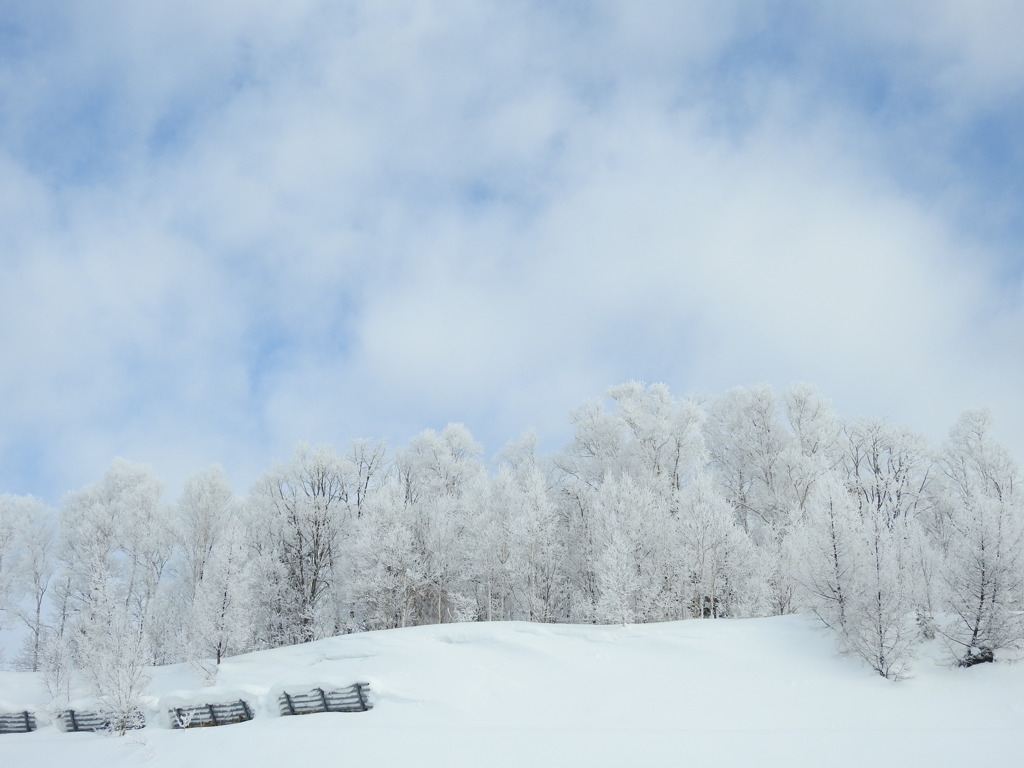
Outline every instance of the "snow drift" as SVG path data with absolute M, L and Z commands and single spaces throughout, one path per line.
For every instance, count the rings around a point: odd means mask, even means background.
M 788 765 L 1008 764 L 1024 738 L 1024 667 L 1007 662 L 957 670 L 943 661 L 940 649 L 926 646 L 913 678 L 896 684 L 870 673 L 860 662 L 836 654 L 833 637 L 802 616 L 747 620 L 701 620 L 637 626 L 576 626 L 518 623 L 451 624 L 355 634 L 225 659 L 211 687 L 187 664 L 153 668 L 146 702 L 151 725 L 123 738 L 94 734 L 66 734 L 42 722 L 37 732 L 0 736 L 4 766 L 72 764 L 76 766 L 279 766 L 341 761 L 359 765 L 618 766 L 623 764 L 748 766 Z M 368 712 L 279 717 L 276 700 L 281 690 L 346 685 L 368 681 L 374 707 Z M 160 722 L 159 713 L 170 703 L 197 703 L 243 697 L 256 709 L 253 721 L 224 727 L 175 731 Z M 0 672 L 0 709 L 44 708 L 48 700 L 37 675 Z

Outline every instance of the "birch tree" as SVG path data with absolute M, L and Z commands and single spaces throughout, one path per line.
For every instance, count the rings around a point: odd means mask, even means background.
M 994 660 L 997 650 L 1018 647 L 1024 642 L 1023 588 L 1024 578 L 1024 508 L 1017 469 L 1007 452 L 990 437 L 991 416 L 985 411 L 969 411 L 962 416 L 954 427 L 940 461 L 945 491 L 945 515 L 951 534 L 945 559 L 946 609 L 956 617 L 940 629 L 958 663 L 963 666 Z
M 349 556 L 342 546 L 351 516 L 349 502 L 357 472 L 351 461 L 325 446 L 316 447 L 300 446 L 291 461 L 271 468 L 257 482 L 250 495 L 249 511 L 265 525 L 263 549 L 279 566 L 283 579 L 277 609 L 281 612 L 282 642 L 289 643 L 309 641 L 338 632 L 338 609 L 329 601 L 342 558 Z

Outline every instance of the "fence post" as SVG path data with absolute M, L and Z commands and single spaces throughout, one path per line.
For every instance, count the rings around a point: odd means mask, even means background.
M 327 698 L 325 692 L 322 688 L 315 689 L 319 692 L 320 696 L 323 706 L 323 711 L 325 712 L 329 711 L 328 703 Z
M 208 704 L 207 707 L 212 723 L 215 726 L 219 725 L 216 714 L 214 708 L 212 704 Z
M 78 732 L 78 726 L 77 721 L 74 710 L 68 710 L 70 716 L 72 727 L 72 732 Z
M 296 714 L 292 698 L 286 691 L 284 694 L 289 711 L 292 716 Z
M 356 683 L 354 686 L 356 689 L 360 701 L 361 711 L 367 711 L 368 709 L 367 703 L 364 694 L 361 683 Z
M 31 726 L 30 719 L 30 715 L 27 709 L 24 713 L 25 728 L 27 733 L 33 730 Z

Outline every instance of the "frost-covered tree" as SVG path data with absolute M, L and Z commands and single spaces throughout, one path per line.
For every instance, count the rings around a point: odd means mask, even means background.
M 351 462 L 355 469 L 355 476 L 353 489 L 348 500 L 350 505 L 354 506 L 356 518 L 361 518 L 363 506 L 386 475 L 388 469 L 387 458 L 387 447 L 384 442 L 361 439 L 352 441 L 349 457 Z
M 75 649 L 78 667 L 98 702 L 100 710 L 109 714 L 112 729 L 120 734 L 141 724 L 139 712 L 142 698 L 150 681 L 147 668 L 151 650 L 144 626 L 139 625 L 129 605 L 125 604 L 112 582 L 103 583 L 97 578 L 91 588 L 89 604 L 79 616 L 75 626 L 77 634 Z
M 856 529 L 859 567 L 846 616 L 844 648 L 862 659 L 881 675 L 889 679 L 900 679 L 907 674 L 918 635 L 912 618 L 914 610 L 919 604 L 917 588 L 919 581 L 914 571 L 910 543 L 914 538 L 915 520 L 906 518 L 891 519 L 876 513 L 862 517 Z
M 562 572 L 563 548 L 557 512 L 547 491 L 545 473 L 536 455 L 536 437 L 530 435 L 506 447 L 497 473 L 486 482 L 486 491 L 481 497 L 471 535 L 473 543 L 470 550 L 471 564 L 477 583 L 478 617 L 488 620 L 514 620 L 553 621 L 562 616 L 565 606 Z
M 516 595 L 519 585 L 512 571 L 513 527 L 518 510 L 519 492 L 508 468 L 503 467 L 495 478 L 486 483 L 484 491 L 478 501 L 476 514 L 471 526 L 474 544 L 469 550 L 470 566 L 476 582 L 477 617 L 487 621 L 508 620 L 516 617 Z
M 518 500 L 516 505 L 509 508 L 510 520 L 510 551 L 507 565 L 513 587 L 512 598 L 515 604 L 515 612 L 509 617 L 523 620 L 549 622 L 564 618 L 567 606 L 563 568 L 564 546 L 556 508 L 547 492 L 545 478 L 539 466 L 535 463 L 512 468 L 510 479 L 511 498 Z
M 1024 506 L 1017 469 L 1007 452 L 990 437 L 991 416 L 985 411 L 969 411 L 962 416 L 954 427 L 939 463 L 945 491 L 943 516 L 950 532 L 945 558 L 946 610 L 956 617 L 941 629 L 959 663 L 964 666 L 993 660 L 997 650 L 1021 646 L 1024 641 L 1024 533 Z
M 840 463 L 841 449 L 841 428 L 837 417 L 830 404 L 819 391 L 809 384 L 802 383 L 789 386 L 781 395 L 785 417 L 795 441 L 798 455 L 815 460 L 808 476 L 794 481 L 799 502 L 813 484 L 814 479 L 835 468 Z
M 247 649 L 252 638 L 256 596 L 261 588 L 256 582 L 255 562 L 251 555 L 249 531 L 242 520 L 242 507 L 234 497 L 222 468 L 214 466 L 190 478 L 185 482 L 177 507 L 177 534 L 180 553 L 176 599 L 180 656 L 201 667 L 208 676 L 212 676 L 223 657 Z
M 391 476 L 370 502 L 362 525 L 360 554 L 361 570 L 369 565 L 368 574 L 354 573 L 354 579 L 359 585 L 360 603 L 369 608 L 374 621 L 401 621 L 402 625 L 469 620 L 477 617 L 477 603 L 471 553 L 477 539 L 473 524 L 478 521 L 487 479 L 479 457 L 481 448 L 462 424 L 450 424 L 439 433 L 429 429 L 414 437 L 407 448 L 396 455 Z M 387 585 L 385 599 L 379 603 L 366 592 L 371 580 Z M 382 555 L 376 555 L 369 546 L 372 541 L 382 547 Z M 385 524 L 395 529 L 394 535 L 382 529 Z
M 22 526 L 23 508 L 24 498 L 4 493 L 0 498 L 0 637 L 17 613 L 20 601 L 18 578 L 20 572 L 19 557 L 20 545 L 18 541 L 19 531 Z M 0 647 L 0 665 L 4 664 L 4 654 Z
M 625 435 L 618 470 L 619 474 L 627 474 L 648 486 L 658 496 L 662 506 L 671 506 L 673 495 L 684 487 L 705 455 L 701 426 L 703 416 L 695 401 L 675 399 L 664 384 L 645 385 L 634 381 L 611 388 L 608 393 L 616 405 L 615 415 L 621 432 Z
M 405 497 L 405 489 L 396 477 L 381 484 L 377 492 L 363 505 L 363 514 L 357 535 L 352 588 L 360 623 L 368 629 L 386 629 L 408 626 L 414 622 L 414 608 L 418 594 L 424 589 L 423 570 L 418 551 L 414 546 L 413 523 Z
M 842 637 L 846 635 L 853 601 L 860 582 L 859 519 L 855 501 L 837 477 L 829 475 L 817 486 L 807 504 L 804 516 L 793 536 L 795 575 L 800 588 L 802 605 Z
M 2 495 L 0 499 L 0 630 L 6 623 L 12 627 L 19 626 L 26 632 L 19 655 L 11 661 L 17 669 L 37 672 L 41 667 L 44 643 L 49 632 L 44 611 L 54 572 L 53 544 L 54 540 L 54 512 L 46 507 L 40 500 L 30 496 Z
M 778 401 L 770 387 L 734 388 L 710 404 L 705 425 L 705 436 L 711 469 L 733 509 L 742 528 L 760 542 L 773 538 L 778 528 L 786 523 L 796 500 L 791 488 L 786 483 L 790 457 L 796 454 L 795 440 L 780 420 Z
M 186 602 L 190 601 L 197 586 L 203 580 L 207 565 L 220 543 L 226 526 L 233 517 L 235 501 L 223 469 L 219 466 L 214 466 L 187 479 L 184 484 L 177 506 L 175 531 L 181 558 L 179 569 L 179 584 Z
M 144 667 L 155 659 L 155 645 L 165 639 L 154 630 L 166 585 L 163 576 L 173 550 L 167 526 L 168 513 L 159 503 L 163 487 L 148 468 L 117 459 L 99 482 L 67 496 L 61 508 L 59 558 L 62 570 L 55 596 L 59 611 L 47 656 L 55 668 L 50 672 L 55 688 L 62 688 L 68 662 L 81 671 L 103 706 L 125 727 L 147 683 Z
M 54 547 L 55 543 L 55 513 L 37 499 L 28 497 L 17 531 L 16 590 L 19 600 L 12 610 L 27 630 L 19 655 L 14 661 L 16 668 L 28 671 L 39 671 L 43 665 L 45 645 L 51 631 L 46 615 L 47 602 L 50 589 L 55 573 Z
M 891 426 L 880 421 L 860 421 L 847 425 L 845 432 L 846 443 L 844 461 L 848 488 L 854 495 L 863 516 L 879 516 L 884 522 L 910 518 L 919 519 L 928 515 L 930 503 L 929 492 L 934 473 L 934 460 L 923 439 L 907 430 Z
M 608 477 L 630 476 L 633 480 L 646 486 L 667 506 L 673 493 L 683 487 L 703 457 L 703 443 L 700 429 L 702 414 L 694 401 L 675 399 L 664 384 L 645 385 L 639 382 L 630 382 L 608 389 L 608 396 L 615 405 L 609 412 L 599 400 L 589 401 L 571 413 L 573 440 L 556 459 L 556 465 L 563 474 L 595 489 Z
M 666 588 L 678 583 L 678 574 L 670 571 L 679 562 L 668 555 L 666 544 L 670 541 L 664 523 L 668 513 L 660 510 L 657 498 L 649 486 L 636 482 L 628 475 L 620 479 L 610 478 L 603 483 L 595 498 L 599 557 L 595 564 L 595 575 L 599 591 L 593 614 L 597 621 L 627 624 L 666 618 L 665 611 L 678 606 L 678 600 L 666 593 Z
M 291 461 L 274 467 L 263 474 L 252 489 L 248 506 L 249 513 L 257 520 L 262 539 L 260 549 L 265 556 L 265 564 L 274 571 L 263 574 L 268 583 L 276 585 L 280 593 L 267 596 L 275 611 L 279 612 L 281 637 L 270 639 L 271 644 L 304 642 L 338 632 L 338 607 L 330 598 L 334 592 L 336 578 L 348 554 L 343 543 L 353 514 L 349 501 L 358 473 L 352 462 L 326 446 L 315 447 L 300 446 Z
M 665 385 L 632 382 L 611 388 L 608 394 L 615 407 L 608 411 L 600 401 L 590 401 L 572 413 L 573 440 L 553 461 L 559 472 L 556 487 L 558 505 L 565 534 L 566 572 L 572 597 L 569 614 L 571 621 L 590 621 L 603 612 L 598 603 L 608 604 L 608 577 L 614 570 L 605 549 L 616 542 L 619 528 L 629 543 L 622 546 L 645 548 L 647 537 L 640 530 L 660 530 L 677 512 L 678 495 L 703 460 L 700 410 L 693 401 L 673 399 Z M 654 614 L 660 616 L 669 611 L 666 584 L 661 582 L 649 598 Z M 615 497 L 624 493 L 644 502 L 635 504 Z M 609 504 L 618 509 L 610 516 Z
M 701 474 L 680 496 L 681 550 L 677 556 L 688 566 L 689 597 L 688 602 L 690 615 L 699 618 L 716 618 L 758 615 L 766 601 L 767 586 L 764 582 L 764 562 L 749 537 L 737 523 L 731 507 L 707 476 Z
M 16 544 L 17 534 L 20 524 L 20 509 L 19 498 L 5 493 L 0 499 L 0 630 L 4 624 L 4 618 L 9 611 L 13 600 L 15 581 L 18 571 L 15 558 L 18 551 Z
M 201 664 L 210 659 L 218 666 L 224 657 L 247 649 L 252 635 L 252 615 L 257 604 L 256 596 L 261 587 L 257 579 L 258 572 L 250 556 L 250 548 L 247 534 L 236 513 L 232 513 L 221 530 L 217 544 L 206 562 L 202 577 L 195 587 L 187 616 L 189 631 L 187 657 L 195 659 Z
M 885 678 L 898 679 L 907 673 L 918 635 L 913 618 L 920 601 L 914 545 L 921 533 L 914 517 L 893 514 L 887 503 L 880 505 L 864 503 L 863 490 L 841 482 L 839 474 L 830 474 L 820 482 L 809 498 L 802 521 L 793 536 L 794 562 L 803 606 L 836 632 L 841 650 L 859 657 Z

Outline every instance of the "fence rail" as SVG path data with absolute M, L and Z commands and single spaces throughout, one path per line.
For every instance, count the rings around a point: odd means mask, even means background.
M 28 711 L 16 712 L 0 714 L 0 734 L 17 733 L 26 733 L 36 730 L 36 720 L 34 714 Z
M 174 708 L 170 710 L 172 728 L 187 728 L 220 726 L 248 721 L 253 719 L 253 710 L 246 701 L 240 699 L 234 702 Z
M 369 710 L 372 706 L 368 700 L 369 685 L 365 683 L 357 683 L 346 688 L 330 690 L 318 688 L 303 693 L 291 694 L 285 691 L 279 698 L 279 710 L 281 715 L 294 715 L 327 712 L 360 712 Z
M 108 712 L 78 711 L 69 709 L 60 713 L 64 731 L 74 732 L 117 731 L 142 729 L 145 725 L 145 716 L 141 710 L 134 710 L 124 715 L 118 715 Z

